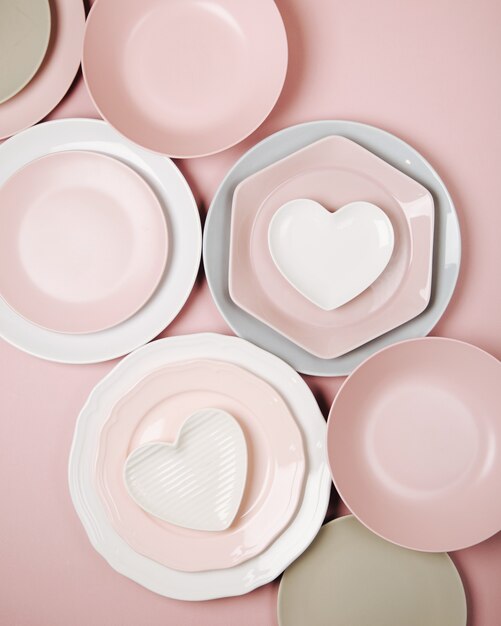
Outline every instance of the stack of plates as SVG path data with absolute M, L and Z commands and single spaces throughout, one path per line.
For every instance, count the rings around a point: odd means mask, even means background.
M 214 197 L 207 219 L 204 236 L 204 264 L 212 294 L 223 316 L 237 334 L 284 358 L 300 372 L 317 375 L 344 375 L 377 350 L 400 340 L 428 334 L 443 313 L 453 293 L 459 270 L 461 245 L 458 221 L 449 193 L 432 167 L 409 145 L 382 130 L 354 122 L 322 121 L 298 125 L 276 133 L 249 150 L 228 173 Z
M 192 194 L 184 178 L 170 160 L 139 147 L 122 137 L 105 122 L 92 120 L 65 120 L 40 124 L 17 135 L 0 146 L 0 157 L 4 165 L 0 175 L 0 333 L 3 338 L 31 354 L 55 361 L 78 363 L 96 362 L 118 357 L 142 345 L 160 333 L 177 314 L 189 295 L 198 271 L 201 249 L 201 230 L 198 211 Z
M 326 425 L 310 389 L 295 371 L 276 357 L 239 338 L 204 334 L 158 340 L 130 354 L 94 389 L 79 417 L 70 457 L 69 482 L 74 505 L 94 547 L 117 570 L 155 592 L 178 599 L 198 600 L 243 594 L 274 579 L 310 545 L 324 519 L 331 487 L 326 457 Z

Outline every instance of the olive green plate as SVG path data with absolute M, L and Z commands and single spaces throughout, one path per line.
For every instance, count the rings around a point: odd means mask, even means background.
M 51 17 L 49 0 L 0 0 L 0 104 L 11 98 L 24 88 L 33 77 L 41 65 L 46 54 L 49 42 L 51 29 Z
M 280 626 L 465 626 L 467 618 L 465 594 L 460 577 L 452 561 L 446 553 L 427 553 L 410 550 L 392 544 L 372 533 L 350 515 L 324 525 L 310 548 L 285 571 L 280 585 L 278 601 L 278 617 Z

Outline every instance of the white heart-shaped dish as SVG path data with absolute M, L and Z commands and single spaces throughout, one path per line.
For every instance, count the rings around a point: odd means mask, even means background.
M 324 310 L 333 310 L 352 300 L 370 286 L 384 270 L 390 260 L 394 246 L 394 231 L 390 220 L 384 211 L 372 203 L 363 201 L 352 202 L 331 213 L 319 203 L 310 199 L 295 199 L 281 206 L 271 220 L 268 233 L 268 241 L 271 255 L 275 264 L 284 277 L 305 297 Z
M 247 473 L 247 449 L 244 434 L 234 417 L 221 409 L 207 408 L 194 413 L 184 423 L 175 442 L 151 442 L 137 448 L 127 457 L 124 468 L 124 478 L 127 490 L 135 502 L 148 513 L 170 523 L 190 529 L 208 531 L 221 531 L 230 527 L 238 511 L 244 491 Z

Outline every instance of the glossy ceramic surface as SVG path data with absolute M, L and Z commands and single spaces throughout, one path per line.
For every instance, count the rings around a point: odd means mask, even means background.
M 232 0 L 97 0 L 88 17 L 83 54 L 83 70 L 89 91 L 102 116 L 127 137 L 145 147 L 174 157 L 195 157 L 220 151 L 242 140 L 261 124 L 273 107 L 281 91 L 287 68 L 287 42 L 282 19 L 274 2 L 270 0 L 255 0 L 251 3 Z
M 330 0 L 277 0 L 289 34 L 290 68 L 283 95 L 266 124 L 248 142 L 216 157 L 181 163 L 205 212 L 221 180 L 242 152 L 267 135 L 295 123 L 335 114 L 379 125 L 407 140 L 432 162 L 452 194 L 464 236 L 463 266 L 454 296 L 433 334 L 460 338 L 481 346 L 501 359 L 501 293 L 496 281 L 501 264 L 499 192 L 501 81 L 495 78 L 499 74 L 501 3 L 399 2 L 392 0 L 337 3 Z M 1 528 L 2 592 L 0 622 L 6 626 L 139 626 L 276 626 L 276 599 L 278 581 L 239 598 L 201 604 L 166 600 L 114 572 L 92 548 L 71 505 L 64 473 L 74 423 L 88 391 L 114 364 L 83 367 L 48 365 L 0 341 L 0 368 L 4 393 L 0 393 L 0 476 L 3 480 Z M 500 626 L 501 533 L 486 542 L 453 555 L 464 581 L 469 605 L 469 626 Z M 168 334 L 208 331 L 230 333 L 212 301 L 203 276 Z M 80 78 L 54 115 L 94 117 L 96 113 Z M 320 402 L 330 402 L 342 379 L 306 379 Z
M 124 480 L 130 496 L 148 513 L 168 522 L 186 528 L 204 531 L 222 531 L 231 526 L 240 506 L 247 474 L 247 452 L 245 438 L 237 421 L 228 413 L 219 409 L 209 408 L 194 412 L 182 425 L 175 440 L 170 442 L 155 442 L 143 444 L 130 453 L 124 466 Z
M 311 392 L 298 374 L 278 358 L 238 338 L 206 334 L 165 339 L 153 342 L 125 358 L 116 367 L 94 390 L 82 411 L 78 421 L 70 457 L 69 480 L 73 503 L 94 547 L 116 570 L 155 592 L 179 599 L 198 600 L 244 594 L 276 578 L 312 541 L 324 518 L 329 498 L 331 483 L 326 462 L 325 439 L 325 421 Z M 168 364 L 191 359 L 219 359 L 245 369 L 267 382 L 284 398 L 294 415 L 302 433 L 307 463 L 307 472 L 300 505 L 292 521 L 280 536 L 260 555 L 230 569 L 194 573 L 177 571 L 166 567 L 133 551 L 112 527 L 95 487 L 95 460 L 100 430 L 110 411 L 117 401 L 135 385 L 137 380 Z
M 340 356 L 400 325 L 422 312 L 429 302 L 432 274 L 434 206 L 432 197 L 424 187 L 356 143 L 340 136 L 331 136 L 312 144 L 246 179 L 236 188 L 233 201 L 229 278 L 230 296 L 241 308 L 275 329 L 314 355 L 324 359 Z M 363 200 L 383 209 L 392 223 L 395 243 L 391 261 L 383 274 L 355 299 L 333 311 L 321 310 L 298 293 L 277 268 L 267 246 L 269 230 L 277 211 L 283 204 L 304 196 L 319 202 L 330 211 L 335 211 L 347 204 Z M 339 269 L 339 277 L 344 275 L 348 285 L 357 286 L 355 268 L 344 264 Z
M 328 428 L 329 461 L 335 485 L 348 507 L 365 525 L 381 536 L 399 545 L 425 551 L 453 551 L 479 543 L 501 530 L 501 501 L 498 495 L 501 478 L 501 423 L 499 419 L 501 396 L 501 364 L 496 358 L 469 344 L 442 338 L 426 338 L 401 343 L 383 350 L 366 361 L 348 378 L 335 398 L 329 417 Z
M 287 569 L 281 580 L 278 599 L 278 618 L 280 626 L 391 626 L 466 626 L 467 614 L 465 593 L 457 570 L 447 554 L 425 554 L 398 547 L 378 537 L 369 531 L 352 516 L 346 516 L 325 524 L 308 550 Z
M 228 173 L 214 197 L 204 228 L 204 265 L 211 292 L 222 315 L 235 332 L 281 357 L 303 373 L 328 376 L 345 375 L 371 354 L 399 340 L 428 334 L 440 318 L 452 296 L 458 275 L 461 252 L 461 242 L 457 216 L 447 189 L 430 164 L 412 148 L 401 140 L 379 129 L 359 123 L 342 121 L 318 121 L 287 128 L 266 139 L 247 152 Z M 435 205 L 435 227 L 432 287 L 430 305 L 418 317 L 338 358 L 326 360 L 315 357 L 241 309 L 231 300 L 228 289 L 229 247 L 232 199 L 235 189 L 241 181 L 273 163 L 318 140 L 334 134 L 341 135 L 358 143 L 419 182 L 431 192 Z M 396 242 L 399 235 L 396 229 Z
M 150 340 L 162 331 L 177 314 L 189 295 L 198 272 L 201 244 L 201 230 L 198 210 L 190 189 L 180 172 L 170 160 L 140 148 L 122 137 L 103 121 L 70 119 L 40 124 L 11 138 L 0 146 L 0 186 L 19 169 L 31 161 L 45 155 L 70 150 L 92 151 L 115 157 L 136 171 L 149 185 L 162 205 L 169 231 L 169 259 L 167 267 L 154 294 L 136 314 L 116 326 L 100 332 L 83 335 L 73 335 L 49 331 L 27 321 L 0 299 L 0 335 L 6 340 L 29 353 L 50 360 L 74 363 L 86 363 L 112 359 L 127 353 Z
M 50 35 L 51 25 L 50 7 L 48 0 L 8 0 L 0 2 L 0 104 L 18 93 L 32 78 L 40 66 L 46 53 Z
M 150 297 L 160 281 L 166 265 L 168 236 L 162 207 L 147 183 L 133 170 L 116 159 L 98 153 L 78 151 L 70 151 L 45 156 L 30 162 L 12 175 L 0 188 L 0 294 L 14 310 L 31 322 L 58 332 L 77 333 L 97 332 L 120 323 L 138 311 Z
M 0 139 L 8 137 L 38 122 L 55 107 L 67 92 L 79 68 L 85 21 L 85 12 L 82 0 L 54 0 L 50 2 L 51 12 L 51 35 L 46 54 L 39 69 L 25 88 L 0 105 Z
M 102 429 L 96 467 L 96 485 L 116 531 L 136 551 L 168 567 L 184 571 L 199 571 L 232 567 L 262 552 L 285 528 L 296 511 L 303 487 L 305 461 L 301 434 L 291 413 L 284 401 L 270 385 L 242 368 L 221 361 L 197 360 L 172 364 L 144 378 L 116 404 Z M 185 422 L 193 413 L 205 410 L 209 406 L 221 409 L 234 416 L 244 432 L 248 453 L 248 484 L 238 518 L 228 530 L 208 537 L 206 533 L 183 529 L 145 514 L 130 497 L 123 480 L 124 463 L 134 449 L 147 443 L 173 440 Z
M 370 286 L 385 269 L 389 262 L 394 248 L 394 234 L 391 222 L 385 213 L 376 205 L 366 202 L 353 202 L 331 212 L 317 202 L 309 199 L 297 199 L 288 202 L 278 209 L 271 221 L 268 232 L 268 241 L 271 255 L 280 272 L 297 290 L 316 305 L 325 310 L 332 310 L 349 302 Z

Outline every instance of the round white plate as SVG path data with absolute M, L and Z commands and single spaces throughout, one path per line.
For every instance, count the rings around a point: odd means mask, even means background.
M 121 361 L 96 387 L 89 397 L 78 419 L 69 462 L 69 483 L 72 501 L 92 544 L 114 569 L 156 593 L 173 598 L 187 600 L 203 600 L 244 594 L 274 579 L 307 548 L 316 535 L 324 519 L 329 499 L 331 483 L 326 461 L 325 438 L 325 421 L 311 392 L 299 375 L 280 359 L 241 339 L 214 334 L 197 334 L 158 340 L 136 351 Z M 170 569 L 133 551 L 111 526 L 105 508 L 96 491 L 94 471 L 95 457 L 101 428 L 116 402 L 146 375 L 164 365 L 192 359 L 218 359 L 238 365 L 261 377 L 270 384 L 283 396 L 296 418 L 304 439 L 307 467 L 303 497 L 295 516 L 286 530 L 261 554 L 233 568 L 200 572 L 183 572 Z
M 199 267 L 201 251 L 201 228 L 198 210 L 190 188 L 182 175 L 171 160 L 142 148 L 125 139 L 105 122 L 87 119 L 66 119 L 39 124 L 9 139 L 0 146 L 0 185 L 22 166 L 35 159 L 45 155 L 68 150 L 83 150 L 99 152 L 117 158 L 140 174 L 155 192 L 165 213 L 169 232 L 169 259 L 167 267 L 154 294 L 136 314 L 114 327 L 101 331 L 84 335 L 59 333 L 42 328 L 21 317 L 0 297 L 0 336 L 8 342 L 29 353 L 48 360 L 70 363 L 90 363 L 104 361 L 121 356 L 148 342 L 161 332 L 176 316 L 191 292 Z

